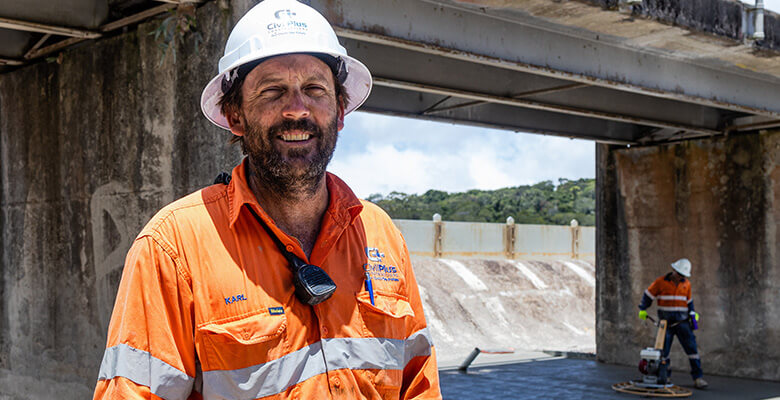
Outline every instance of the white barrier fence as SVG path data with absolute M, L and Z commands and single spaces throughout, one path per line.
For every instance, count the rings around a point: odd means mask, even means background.
M 405 237 L 410 253 L 415 256 L 440 258 L 469 259 L 521 259 L 548 260 L 565 258 L 581 260 L 595 263 L 595 227 L 580 227 L 575 220 L 570 226 L 544 225 L 527 225 L 515 224 L 510 216 L 506 224 L 494 223 L 482 223 L 441 221 L 437 214 L 432 221 L 410 220 L 399 219 L 393 220 Z

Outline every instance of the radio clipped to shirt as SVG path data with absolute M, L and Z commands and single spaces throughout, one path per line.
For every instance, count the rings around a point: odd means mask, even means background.
M 247 207 L 258 222 L 272 239 L 286 259 L 293 274 L 293 278 L 295 289 L 295 294 L 299 301 L 312 306 L 316 305 L 330 298 L 335 291 L 337 287 L 336 285 L 326 272 L 319 267 L 305 262 L 287 249 L 277 236 L 275 235 L 267 225 L 255 212 L 251 207 Z M 231 179 L 230 175 L 223 171 L 216 179 L 214 183 L 228 184 Z

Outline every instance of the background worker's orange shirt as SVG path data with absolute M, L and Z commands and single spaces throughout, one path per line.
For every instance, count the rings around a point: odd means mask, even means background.
M 675 284 L 668 276 L 661 276 L 654 281 L 646 291 L 651 298 L 657 300 L 658 310 L 667 311 L 688 312 L 688 304 L 691 300 L 691 288 L 689 280 L 684 278 L 679 284 Z
M 646 309 L 657 299 L 658 311 L 659 318 L 674 321 L 680 321 L 688 319 L 690 314 L 694 313 L 694 307 L 691 290 L 690 281 L 685 277 L 676 285 L 671 277 L 671 272 L 656 279 L 645 291 L 640 302 L 639 307 L 642 311 Z
M 177 201 L 161 210 L 140 233 L 128 255 L 109 328 L 107 343 L 94 399 L 162 398 L 167 399 L 441 399 L 435 355 L 405 241 L 388 216 L 374 204 L 360 201 L 340 179 L 328 173 L 329 204 L 309 261 L 297 241 L 281 231 L 260 207 L 247 184 L 243 163 L 233 170 L 231 184 L 211 186 Z M 292 278 L 286 259 L 246 207 L 251 207 L 295 255 L 325 270 L 339 287 L 331 298 L 313 307 L 296 300 Z M 365 283 L 367 270 L 373 282 L 373 303 Z

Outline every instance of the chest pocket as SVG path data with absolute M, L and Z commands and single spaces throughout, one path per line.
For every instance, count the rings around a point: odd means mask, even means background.
M 357 300 L 360 308 L 360 312 L 364 325 L 364 336 L 397 339 L 406 339 L 406 317 L 414 317 L 414 312 L 408 300 L 405 296 L 396 293 L 381 291 L 374 291 L 374 304 L 371 304 L 371 299 L 368 292 L 364 291 L 357 294 Z
M 199 351 L 199 357 L 203 366 L 204 370 L 231 370 L 259 364 L 278 358 L 288 353 L 286 314 L 271 315 L 265 312 L 226 322 L 210 323 L 198 328 L 198 333 L 201 338 L 202 347 Z

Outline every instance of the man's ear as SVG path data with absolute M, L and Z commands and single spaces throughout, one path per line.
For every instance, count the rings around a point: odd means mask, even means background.
M 344 111 L 344 107 L 340 104 L 339 103 L 338 108 L 338 109 L 337 131 L 341 131 L 344 127 L 344 118 L 345 114 Z
M 237 136 L 243 136 L 246 132 L 246 127 L 245 123 L 241 117 L 240 113 L 237 111 L 229 111 L 225 117 L 228 123 L 230 129 L 233 134 Z

